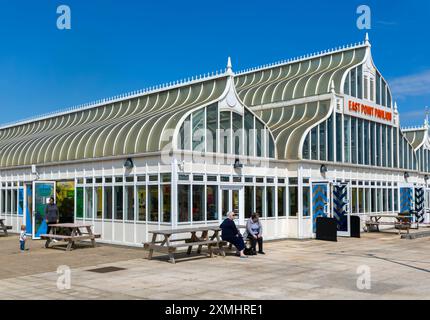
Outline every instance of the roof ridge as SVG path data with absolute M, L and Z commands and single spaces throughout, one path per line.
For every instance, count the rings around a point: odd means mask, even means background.
M 300 56 L 293 58 L 286 59 L 272 63 L 261 65 L 257 67 L 253 67 L 235 72 L 236 77 L 237 76 L 264 70 L 272 68 L 308 60 L 312 58 L 316 58 L 335 53 L 341 52 L 347 50 L 355 49 L 368 46 L 369 44 L 366 40 L 364 41 L 353 44 L 350 44 L 321 51 L 318 51 L 314 53 Z

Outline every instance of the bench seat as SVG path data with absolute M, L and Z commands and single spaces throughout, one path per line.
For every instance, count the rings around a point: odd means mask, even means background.
M 87 234 L 86 234 L 75 236 L 58 235 L 54 234 L 42 234 L 40 237 L 47 240 L 50 239 L 64 241 L 76 241 L 90 239 L 94 239 L 101 238 L 101 235 L 99 234 L 94 234 L 91 236 Z

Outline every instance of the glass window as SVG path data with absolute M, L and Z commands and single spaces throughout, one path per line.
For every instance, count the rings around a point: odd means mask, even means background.
M 112 200 L 113 202 L 112 187 L 110 186 L 104 188 L 104 218 L 107 219 L 112 219 Z
M 114 211 L 115 209 L 114 215 L 114 219 L 117 220 L 123 220 L 123 187 L 121 186 L 115 186 L 114 188 L 115 192 L 114 201 Z
M 352 213 L 357 213 L 357 188 L 352 188 L 352 201 L 351 205 Z
M 220 146 L 220 150 L 223 150 L 223 153 L 231 153 L 231 112 L 227 112 L 223 111 L 224 112 L 220 112 L 220 133 L 221 137 Z
M 245 218 L 250 218 L 251 216 L 254 211 L 254 187 L 252 186 L 245 186 Z
M 292 187 L 289 187 L 289 215 L 295 217 L 297 216 L 298 212 L 298 187 L 296 186 Z
M 335 143 L 334 136 L 334 117 L 333 115 L 327 120 L 328 136 L 328 161 L 334 161 L 334 147 Z
M 93 217 L 93 188 L 91 187 L 87 187 L 88 188 L 85 188 L 86 211 L 86 215 L 85 215 L 87 219 L 92 219 Z
M 158 217 L 159 211 L 158 209 L 159 205 L 159 201 L 158 203 L 159 198 L 159 194 L 158 185 L 151 185 L 149 186 L 148 187 L 148 215 L 149 221 L 154 222 L 158 222 L 159 220 L 159 215 Z
M 170 184 L 166 184 L 161 186 L 162 196 L 162 221 L 165 223 L 170 223 L 171 221 L 171 186 Z
M 316 127 L 311 130 L 311 159 L 314 160 L 318 160 L 317 150 L 318 146 L 317 135 L 317 127 Z
M 303 216 L 306 217 L 310 216 L 310 187 L 304 186 L 303 189 Z
M 214 185 L 208 185 L 207 188 L 207 197 L 206 201 L 207 207 L 207 220 L 210 221 L 214 221 L 219 219 L 218 212 L 218 186 Z
M 261 157 L 265 156 L 264 154 L 264 150 L 265 146 L 263 136 L 264 138 L 264 126 L 260 121 L 256 119 L 255 121 L 256 139 L 256 155 L 257 157 Z
M 381 166 L 381 159 L 382 161 L 381 152 L 381 126 L 380 124 L 376 124 L 376 136 L 375 134 L 376 140 L 376 145 L 375 143 L 376 151 L 376 164 L 377 166 Z
M 180 184 L 182 185 L 178 185 L 178 222 L 187 222 L 191 221 L 190 212 L 190 185 L 184 185 Z
M 258 186 L 256 188 L 256 212 L 260 217 L 264 216 L 262 215 L 263 211 L 263 199 L 264 187 Z
M 205 198 L 204 191 L 204 185 L 193 185 L 193 204 L 192 208 L 193 212 L 193 221 L 204 221 Z
M 96 218 L 98 219 L 102 219 L 103 209 L 103 189 L 100 185 L 99 187 L 96 187 L 95 194 L 96 200 L 95 198 L 96 208 Z
M 358 157 L 358 164 L 363 164 L 363 158 L 364 154 L 363 149 L 363 120 L 361 119 L 357 119 L 358 125 L 357 131 L 358 131 L 357 137 L 358 141 L 357 153 Z
M 229 192 L 229 190 L 222 190 L 222 218 L 224 219 L 229 211 L 230 211 Z
M 362 65 L 359 65 L 357 68 L 357 97 L 360 99 L 362 99 L 363 95 L 363 91 L 362 74 Z
M 266 197 L 267 213 L 266 211 L 267 217 L 274 217 L 275 215 L 275 187 L 267 187 L 266 190 Z
M 364 193 L 362 188 L 358 189 L 358 213 L 364 213 Z
M 342 156 L 343 144 L 342 140 L 343 136 L 342 131 L 343 133 L 342 119 L 342 115 L 337 113 L 336 114 L 336 161 L 338 162 L 342 162 Z
M 141 186 L 137 186 L 137 195 L 138 199 L 139 213 L 138 211 L 139 216 L 138 217 L 139 221 L 146 221 L 146 209 L 147 205 L 146 194 L 146 186 L 142 185 Z
M 79 218 L 83 218 L 84 202 L 84 192 L 82 187 L 77 187 L 76 190 L 76 217 Z M 4 205 L 3 203 L 3 208 L 5 208 L 5 192 L 3 189 L 3 199 Z
M 181 150 L 191 150 L 191 137 L 190 133 L 191 129 L 191 115 L 189 115 L 185 120 L 180 129 L 178 137 L 179 141 L 178 142 L 178 146 L 179 146 Z
M 352 163 L 356 164 L 357 162 L 357 118 L 352 117 L 351 120 L 351 157 Z
M 134 215 L 134 186 L 126 186 L 125 188 L 126 196 L 125 194 L 126 204 L 126 219 L 129 221 L 133 221 L 135 220 Z
M 278 216 L 286 216 L 286 187 L 278 187 Z
M 303 145 L 303 149 L 302 153 L 303 159 L 310 159 L 310 152 L 309 148 L 310 138 L 310 134 L 307 134 Z
M 348 116 L 344 116 L 344 151 L 345 157 L 344 162 L 350 162 L 351 160 L 350 156 L 351 148 L 351 141 L 350 137 L 351 133 L 351 128 L 350 117 Z
M 376 75 L 376 104 L 381 105 L 381 78 L 378 72 Z
M 207 134 L 206 138 L 207 146 L 207 152 L 216 152 L 217 140 L 218 118 L 218 106 L 219 105 L 215 104 L 208 107 L 206 112 L 207 114 L 206 123 L 207 121 Z
M 245 111 L 244 123 L 245 135 L 245 140 L 247 148 L 246 153 L 246 155 L 250 156 L 254 156 L 255 152 L 255 139 L 254 120 L 254 116 L 249 111 Z
M 325 161 L 326 161 L 327 157 L 326 156 L 326 144 L 327 146 L 326 137 L 326 122 L 323 122 L 323 123 L 319 125 L 319 137 L 320 155 L 320 160 Z
M 192 128 L 193 146 L 193 150 L 198 151 L 205 151 L 205 130 L 204 132 L 205 126 L 205 108 L 204 108 L 197 111 L 192 114 Z
M 372 122 L 370 124 L 370 153 L 371 165 L 374 166 L 376 165 L 375 160 L 376 145 L 375 136 L 375 124 L 376 123 Z
M 370 141 L 369 132 L 369 122 L 366 120 L 364 120 L 364 132 L 363 136 L 364 140 L 364 153 L 363 151 L 364 159 L 364 163 L 365 165 L 369 165 L 369 152 L 370 154 L 369 145 L 369 139 Z
M 386 127 L 385 125 L 381 125 L 381 129 L 382 133 L 381 134 L 382 140 L 381 144 L 382 152 L 382 166 L 386 167 L 387 165 L 387 155 L 386 151 L 387 143 L 387 139 Z
M 357 73 L 355 68 L 351 70 L 351 94 L 353 97 L 357 97 L 357 83 L 356 79 Z
M 239 155 L 244 154 L 243 145 L 242 140 L 243 142 L 242 134 L 243 136 L 243 120 L 242 116 L 234 112 L 233 113 L 233 144 L 234 154 Z
M 388 167 L 392 167 L 392 128 L 391 126 L 387 126 L 387 163 Z

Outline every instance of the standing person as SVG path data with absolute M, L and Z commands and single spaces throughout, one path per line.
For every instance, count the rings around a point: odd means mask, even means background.
M 27 238 L 26 231 L 26 227 L 25 225 L 21 225 L 21 230 L 19 239 L 20 243 L 20 248 L 21 252 L 25 251 L 26 250 L 25 246 Z
M 246 226 L 246 230 L 244 234 L 244 238 L 246 238 L 250 239 L 251 243 L 252 249 L 253 254 L 257 254 L 256 251 L 256 246 L 258 242 L 258 253 L 261 254 L 265 254 L 263 250 L 263 238 L 262 236 L 263 232 L 263 228 L 258 215 L 259 214 L 255 213 L 251 215 L 251 217 L 247 222 Z
M 236 214 L 233 212 L 229 212 L 226 219 L 224 220 L 220 226 L 222 230 L 222 240 L 226 241 L 234 245 L 237 249 L 239 253 L 240 258 L 248 258 L 244 253 L 245 245 L 242 236 L 236 226 L 234 222 L 234 218 Z
M 59 223 L 59 211 L 57 206 L 53 197 L 51 197 L 50 200 L 49 205 L 48 203 L 45 209 L 45 217 L 47 225 L 47 234 L 49 234 L 51 230 L 50 224 L 54 224 Z

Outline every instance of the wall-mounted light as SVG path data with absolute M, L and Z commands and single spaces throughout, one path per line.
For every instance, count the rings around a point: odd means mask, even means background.
M 178 168 L 180 172 L 183 172 L 185 167 L 185 163 L 184 161 L 180 161 L 179 163 L 178 161 Z
M 236 159 L 234 165 L 234 169 L 236 169 L 243 168 L 243 164 L 241 163 L 239 159 Z
M 326 172 L 327 174 L 328 169 L 327 169 L 326 165 L 322 164 L 324 165 L 321 165 L 320 169 L 320 173 L 324 175 Z
M 404 178 L 407 179 L 410 177 L 409 173 L 407 172 L 404 173 Z
M 429 176 L 427 175 L 426 176 L 425 174 L 424 179 L 426 182 L 429 180 Z
M 134 168 L 134 164 L 132 159 L 130 158 L 129 158 L 125 161 L 124 166 L 124 168 L 128 170 L 130 170 Z

